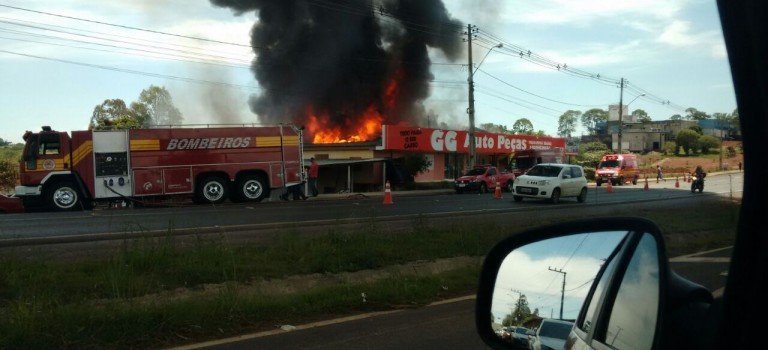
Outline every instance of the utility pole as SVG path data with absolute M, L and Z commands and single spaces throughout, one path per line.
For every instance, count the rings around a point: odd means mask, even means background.
M 467 30 L 468 56 L 468 94 L 469 106 L 467 111 L 469 115 L 469 130 L 468 134 L 469 140 L 469 157 L 468 162 L 470 170 L 475 164 L 476 151 L 475 138 L 475 130 L 474 119 L 475 115 L 474 102 L 474 89 L 473 76 L 474 72 L 472 60 L 472 36 L 476 27 L 468 23 Z
M 560 317 L 560 319 L 563 319 L 563 310 L 564 298 L 564 294 L 566 279 L 566 275 L 567 273 L 563 271 L 558 269 L 554 269 L 550 267 L 549 270 L 555 272 L 563 274 L 563 281 L 561 293 Z
M 617 153 L 620 154 L 622 153 L 622 145 L 623 111 L 623 96 L 624 78 L 622 77 L 620 81 L 620 95 L 619 112 L 618 110 L 619 115 L 618 122 L 619 120 L 618 129 L 618 149 Z

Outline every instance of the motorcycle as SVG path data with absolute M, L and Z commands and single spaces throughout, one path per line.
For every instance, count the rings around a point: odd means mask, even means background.
M 694 193 L 698 189 L 699 193 L 703 192 L 704 184 L 704 178 L 706 175 L 706 173 L 703 173 L 701 177 L 696 176 L 696 174 L 692 174 L 691 192 Z

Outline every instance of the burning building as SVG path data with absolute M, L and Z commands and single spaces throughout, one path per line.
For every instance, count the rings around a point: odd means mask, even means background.
M 381 124 L 398 125 L 421 125 L 426 116 L 422 102 L 429 97 L 431 79 L 429 49 L 439 49 L 450 60 L 457 60 L 462 52 L 461 38 L 462 24 L 450 16 L 441 0 L 347 0 L 343 1 L 289 0 L 210 0 L 216 6 L 231 8 L 238 15 L 254 11 L 258 19 L 251 29 L 251 45 L 256 55 L 251 68 L 263 91 L 249 98 L 250 109 L 265 123 L 292 123 L 305 126 L 308 143 L 363 142 L 381 137 Z

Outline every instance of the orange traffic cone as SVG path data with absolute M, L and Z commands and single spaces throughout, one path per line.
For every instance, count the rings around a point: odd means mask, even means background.
M 387 205 L 388 204 L 393 204 L 391 192 L 390 185 L 388 181 L 386 181 L 385 188 L 384 199 L 383 204 Z
M 502 194 L 502 193 L 499 182 L 496 182 L 496 186 L 495 190 L 494 199 L 503 199 Z
M 648 181 L 647 180 L 647 175 L 645 179 L 645 184 L 643 189 L 644 191 L 648 191 L 649 189 Z
M 611 193 L 613 192 L 612 185 L 612 181 L 609 180 L 607 183 L 607 187 L 606 191 L 607 193 Z
M 676 178 L 675 187 L 678 188 L 680 187 L 679 182 L 677 176 Z

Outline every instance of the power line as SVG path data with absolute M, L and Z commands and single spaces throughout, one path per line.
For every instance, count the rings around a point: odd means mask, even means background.
M 110 23 L 93 20 L 70 16 L 35 10 L 13 6 L 2 4 L 0 4 L 0 7 L 10 8 L 12 9 L 29 12 L 51 16 L 75 20 L 104 25 L 146 32 L 183 38 L 229 45 L 245 47 L 250 47 L 250 45 L 246 45 L 210 39 L 177 34 L 158 31 L 154 30 L 146 29 L 124 25 Z
M 574 106 L 585 107 L 599 107 L 609 105 L 609 103 L 597 105 L 587 105 L 570 103 L 556 100 L 545 97 L 528 91 L 511 84 L 497 77 L 478 68 L 479 71 L 500 82 L 508 86 L 525 93 L 545 100 L 557 103 Z

